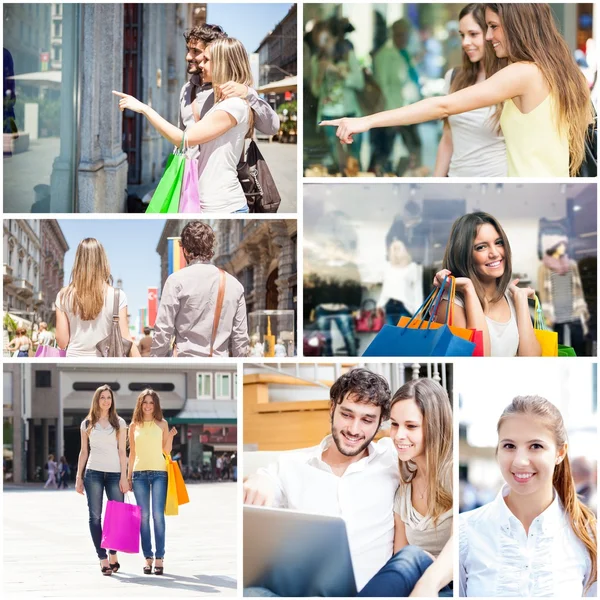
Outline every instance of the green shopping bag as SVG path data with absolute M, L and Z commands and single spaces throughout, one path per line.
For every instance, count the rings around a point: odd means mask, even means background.
M 576 357 L 576 354 L 573 348 L 571 347 L 559 344 L 558 347 L 558 356 L 569 357 Z
M 169 156 L 164 173 L 154 193 L 147 209 L 145 213 L 179 213 L 179 202 L 185 167 L 185 155 L 183 149 L 184 147 L 185 135 L 184 135 L 179 149 L 177 149 Z

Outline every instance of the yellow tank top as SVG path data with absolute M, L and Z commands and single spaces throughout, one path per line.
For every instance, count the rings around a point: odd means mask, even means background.
M 558 107 L 550 93 L 537 107 L 527 114 L 523 114 L 510 98 L 504 104 L 501 116 L 500 123 L 506 144 L 508 176 L 517 177 L 569 177 L 569 146 L 566 134 L 560 134 L 557 127 Z
M 148 470 L 157 471 L 167 471 L 165 459 L 162 453 L 162 430 L 154 421 L 136 424 L 134 433 L 135 451 L 136 456 L 134 462 L 133 471 L 144 471 Z

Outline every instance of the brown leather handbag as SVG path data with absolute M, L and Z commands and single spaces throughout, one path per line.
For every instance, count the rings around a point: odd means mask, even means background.
M 119 290 L 115 288 L 114 296 L 113 318 L 109 335 L 96 344 L 96 355 L 100 357 L 125 357 L 129 356 L 133 343 L 123 338 L 119 326 Z

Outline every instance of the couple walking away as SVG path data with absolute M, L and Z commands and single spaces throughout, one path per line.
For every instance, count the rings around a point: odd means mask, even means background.
M 165 511 L 168 478 L 165 456 L 170 455 L 177 430 L 173 426 L 170 430 L 163 415 L 158 394 L 150 389 L 143 390 L 138 397 L 129 429 L 129 458 L 127 458 L 127 424 L 117 413 L 114 394 L 109 385 L 103 385 L 95 391 L 88 414 L 81 424 L 81 448 L 77 465 L 76 492 L 87 495 L 90 534 L 99 560 L 102 574 L 108 577 L 120 569 L 116 551 L 101 547 L 103 498 L 105 493 L 108 500 L 124 502 L 124 494 L 132 490 L 137 504 L 141 509 L 141 544 L 145 559 L 143 574 L 163 575 L 163 563 L 165 552 Z M 153 523 L 155 548 L 153 553 L 150 526 L 150 515 Z
M 279 118 L 267 102 L 261 99 L 252 87 L 252 74 L 246 49 L 238 40 L 228 37 L 220 26 L 205 24 L 194 28 L 186 34 L 188 73 L 192 78 L 181 89 L 179 126 L 169 123 L 148 105 L 127 94 L 113 91 L 119 98 L 120 110 L 130 109 L 145 116 L 158 133 L 178 148 L 183 148 L 187 158 L 198 160 L 198 191 L 200 212 L 248 213 L 249 209 L 245 194 L 238 176 L 238 163 L 243 162 L 246 138 L 252 138 L 254 128 L 268 135 L 275 135 L 279 128 Z
M 150 352 L 151 356 L 246 356 L 249 345 L 244 287 L 233 277 L 209 262 L 214 255 L 215 236 L 211 227 L 199 221 L 192 221 L 185 226 L 181 234 L 181 242 L 187 266 L 169 276 L 163 290 L 155 326 L 155 333 Z M 139 357 L 140 353 L 129 332 L 127 298 L 124 291 L 113 288 L 108 259 L 102 245 L 95 238 L 86 238 L 78 245 L 69 285 L 59 291 L 56 301 L 56 339 L 60 348 L 66 348 L 66 357 L 84 357 L 99 356 L 98 344 L 113 334 L 121 338 L 123 345 L 123 356 Z M 115 318 L 119 331 L 114 331 Z

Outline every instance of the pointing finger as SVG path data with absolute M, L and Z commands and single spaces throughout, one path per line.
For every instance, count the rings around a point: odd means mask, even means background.
M 319 126 L 339 126 L 341 123 L 341 119 L 336 119 L 332 120 L 326 121 L 321 121 L 319 124 Z
M 112 93 L 117 96 L 124 98 L 128 97 L 128 95 L 124 93 L 113 90 Z

